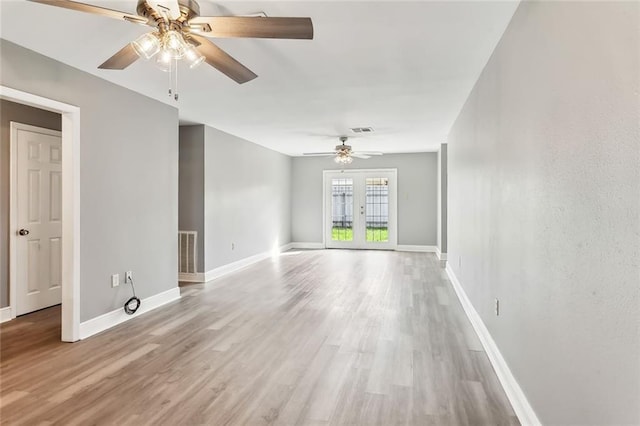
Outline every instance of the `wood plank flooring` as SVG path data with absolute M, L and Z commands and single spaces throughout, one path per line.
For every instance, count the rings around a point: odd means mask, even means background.
M 212 282 L 182 287 L 182 299 L 74 345 L 60 342 L 60 309 L 52 308 L 5 323 L 0 328 L 0 422 L 4 425 L 62 424 L 67 425 L 105 424 L 130 425 L 515 425 L 519 423 L 437 259 L 432 254 L 379 251 L 293 251 Z

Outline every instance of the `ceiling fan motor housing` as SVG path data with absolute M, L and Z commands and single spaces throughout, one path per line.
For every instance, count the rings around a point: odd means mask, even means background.
M 194 0 L 178 0 L 179 7 L 181 14 L 180 22 L 184 22 L 200 15 L 200 11 L 199 4 Z M 138 2 L 136 10 L 139 15 L 154 21 L 158 19 L 156 11 L 151 7 L 149 5 L 146 0 L 138 0 Z

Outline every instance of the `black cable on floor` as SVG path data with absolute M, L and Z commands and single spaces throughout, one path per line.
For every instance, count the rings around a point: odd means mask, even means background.
M 124 309 L 125 313 L 129 315 L 133 315 L 139 308 L 141 304 L 140 299 L 136 297 L 134 284 L 133 280 L 130 276 L 126 278 L 132 285 L 133 296 L 124 304 Z

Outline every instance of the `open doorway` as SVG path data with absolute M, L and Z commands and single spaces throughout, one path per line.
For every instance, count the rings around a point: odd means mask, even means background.
M 4 185 L 0 189 L 5 200 L 10 199 L 11 203 L 3 202 L 1 215 L 11 217 L 3 222 L 3 246 L 0 250 L 4 258 L 0 266 L 3 285 L 0 289 L 2 320 L 10 320 L 19 315 L 58 305 L 61 327 L 61 340 L 71 342 L 79 340 L 79 258 L 79 108 L 0 85 L 3 130 L 7 124 L 9 137 L 3 137 L 0 168 Z M 58 124 L 46 123 L 9 114 L 10 108 L 26 111 L 39 111 L 40 116 L 57 117 Z

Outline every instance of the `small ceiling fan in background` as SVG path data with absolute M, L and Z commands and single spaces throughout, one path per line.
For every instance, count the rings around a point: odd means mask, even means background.
M 373 156 L 384 155 L 380 152 L 371 152 L 353 151 L 351 146 L 346 144 L 348 137 L 342 135 L 339 139 L 342 145 L 336 145 L 334 152 L 303 153 L 303 156 L 334 156 L 334 161 L 339 164 L 343 164 L 343 165 L 352 163 L 353 158 L 367 159 Z
M 137 15 L 69 0 L 29 0 L 34 2 L 113 18 L 147 26 L 153 29 L 127 45 L 98 67 L 102 69 L 122 70 L 133 64 L 140 56 L 148 60 L 155 56 L 157 66 L 164 71 L 174 72 L 178 60 L 184 60 L 191 68 L 205 62 L 240 84 L 253 80 L 257 75 L 221 49 L 207 38 L 264 38 L 287 39 L 313 39 L 313 27 L 311 19 L 306 17 L 218 16 L 200 16 L 200 5 L 194 0 L 139 0 L 136 9 Z

